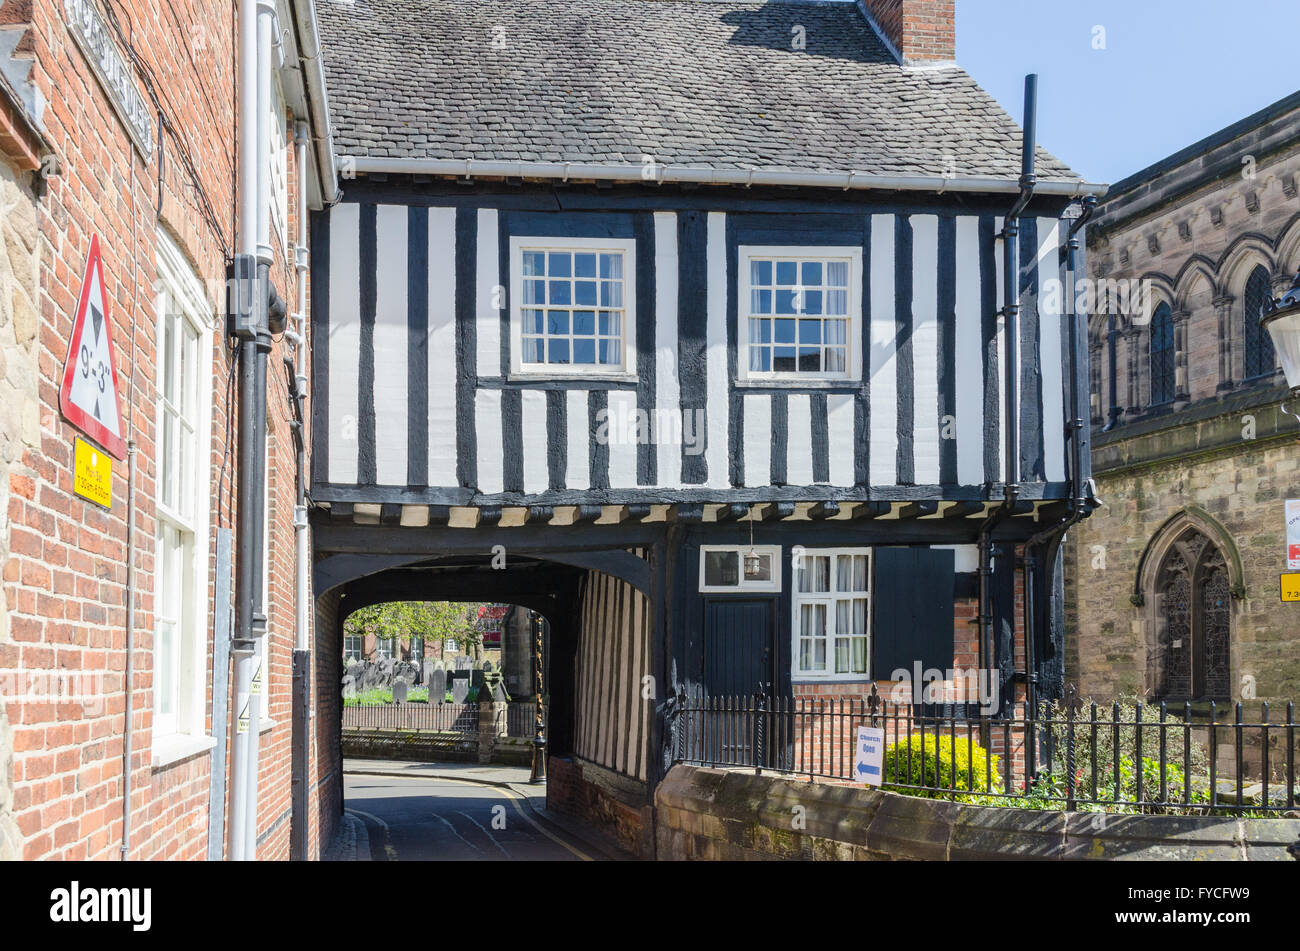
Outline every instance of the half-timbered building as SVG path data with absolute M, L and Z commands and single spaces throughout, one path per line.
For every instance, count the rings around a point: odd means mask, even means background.
M 554 804 L 606 820 L 632 846 L 642 840 L 644 807 L 671 757 L 672 699 L 679 692 L 848 696 L 928 670 L 999 669 L 994 686 L 1009 693 L 1030 669 L 1049 688 L 1060 661 L 1061 578 L 1054 529 L 1083 511 L 1087 435 L 1070 426 L 1081 379 L 1063 294 L 1071 203 L 1095 190 L 1041 149 L 1030 179 L 1022 178 L 1021 129 L 953 60 L 952 0 L 864 0 L 860 3 L 575 0 L 571 3 L 323 0 L 317 4 L 343 198 L 312 221 L 315 579 L 322 651 L 350 609 L 391 598 L 484 598 L 529 606 L 550 620 L 550 795 Z M 1027 542 L 1036 571 L 1026 583 L 1016 558 Z

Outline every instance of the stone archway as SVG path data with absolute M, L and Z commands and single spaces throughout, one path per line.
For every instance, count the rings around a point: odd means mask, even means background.
M 1233 601 L 1244 596 L 1240 558 L 1234 543 L 1222 526 L 1201 509 L 1189 508 L 1170 519 L 1155 535 L 1142 559 L 1134 601 L 1139 608 L 1146 652 L 1145 678 L 1148 694 L 1167 701 L 1231 699 L 1234 684 L 1232 639 Z

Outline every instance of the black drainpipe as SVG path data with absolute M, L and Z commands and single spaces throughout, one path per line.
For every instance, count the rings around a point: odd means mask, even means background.
M 1069 447 L 1068 457 L 1070 494 L 1068 511 L 1061 521 L 1032 536 L 1025 544 L 1025 593 L 1026 665 L 1027 699 L 1031 704 L 1036 702 L 1039 676 L 1035 655 L 1035 623 L 1037 616 L 1036 596 L 1039 570 L 1046 570 L 1046 560 L 1041 555 L 1052 550 L 1057 542 L 1072 527 L 1093 511 L 1098 505 L 1090 480 L 1083 479 L 1084 467 L 1082 436 L 1084 422 L 1080 414 L 1079 379 L 1078 314 L 1074 305 L 1074 288 L 1067 288 L 1067 325 L 1069 337 L 1070 405 L 1070 418 L 1066 425 Z M 1072 286 L 1074 280 L 1076 255 L 1079 245 L 1078 233 L 1095 212 L 1097 198 L 1090 196 L 1083 200 L 1081 215 L 1072 222 L 1068 232 L 1067 251 L 1067 272 Z
M 1019 194 L 1005 218 L 1001 237 L 1003 241 L 1004 299 L 1003 311 L 1006 376 L 1004 383 L 1005 425 L 1004 440 L 1004 496 L 1002 505 L 991 513 L 981 527 L 978 543 L 980 566 L 980 662 L 982 668 L 991 672 L 994 666 L 995 648 L 990 590 L 992 533 L 1000 522 L 1014 513 L 1019 493 L 1019 457 L 1017 384 L 1018 368 L 1019 256 L 1018 233 L 1019 217 L 1033 196 L 1036 183 L 1035 166 L 1037 74 L 1028 74 L 1025 79 L 1024 125 L 1022 143 L 1022 169 Z

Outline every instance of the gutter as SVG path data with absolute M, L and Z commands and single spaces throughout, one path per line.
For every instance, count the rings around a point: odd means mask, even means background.
M 298 33 L 298 47 L 301 69 L 307 89 L 308 106 L 319 173 L 320 190 L 323 203 L 328 206 L 337 202 L 341 194 L 338 185 L 338 170 L 332 146 L 332 128 L 329 116 L 328 99 L 320 54 L 320 39 L 317 27 L 317 14 L 314 0 L 291 0 Z
M 351 174 L 398 174 L 493 178 L 535 178 L 565 181 L 576 179 L 662 184 L 669 183 L 758 186 L 804 186 L 860 190 L 895 190 L 904 191 L 1020 194 L 1022 187 L 1021 180 L 995 177 L 882 175 L 856 171 L 842 172 L 766 169 L 723 169 L 663 164 L 648 165 L 569 162 L 485 161 L 462 159 L 393 158 L 341 155 L 338 163 Z M 1083 182 L 1050 181 L 1037 183 L 1034 193 L 1041 196 L 1072 198 L 1104 194 L 1108 186 Z

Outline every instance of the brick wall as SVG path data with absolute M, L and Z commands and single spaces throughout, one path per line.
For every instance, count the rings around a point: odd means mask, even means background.
M 881 30 L 907 63 L 950 61 L 955 60 L 955 0 L 863 0 L 863 4 Z
M 63 3 L 28 4 L 34 84 L 49 102 L 43 119 L 60 168 L 35 205 L 38 271 L 32 375 L 11 371 L 36 411 L 19 429 L 34 436 L 6 461 L 8 558 L 2 575 L 9 630 L 0 632 L 0 668 L 11 674 L 81 676 L 86 703 L 6 693 L 3 712 L 13 730 L 12 809 L 23 858 L 114 858 L 121 846 L 126 649 L 126 462 L 114 463 L 112 507 L 106 511 L 72 494 L 72 427 L 60 416 L 57 394 L 91 237 L 100 237 L 125 428 L 138 447 L 136 499 L 136 602 L 131 773 L 132 858 L 201 858 L 206 856 L 210 753 L 202 752 L 157 768 L 153 764 L 156 495 L 159 491 L 156 416 L 158 231 L 165 230 L 206 289 L 216 332 L 202 371 L 212 387 L 212 441 L 200 449 L 208 464 L 210 542 L 207 608 L 205 731 L 213 734 L 211 690 L 216 528 L 234 525 L 236 418 L 227 387 L 233 365 L 218 324 L 225 264 L 233 246 L 234 71 L 230 4 L 202 0 L 178 6 L 129 0 L 97 5 L 110 13 L 119 50 L 129 41 L 139 64 L 137 86 L 152 105 L 156 149 L 145 165 L 64 23 Z M 293 639 L 293 545 L 294 460 L 280 342 L 270 356 L 270 668 L 264 675 L 272 726 L 261 734 L 260 858 L 288 857 L 291 647 Z M 294 312 L 295 279 L 278 234 L 272 279 Z M 289 194 L 290 238 L 296 231 L 296 195 Z M 297 181 L 292 148 L 288 155 L 290 189 Z
M 647 800 L 646 785 L 577 757 L 549 756 L 547 762 L 547 808 L 579 819 L 623 850 L 643 858 L 652 855 L 652 807 Z

